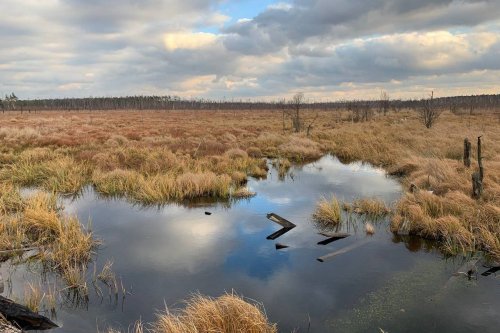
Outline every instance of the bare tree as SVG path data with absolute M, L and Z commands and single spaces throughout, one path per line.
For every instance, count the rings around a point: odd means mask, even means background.
M 383 112 L 384 116 L 388 113 L 390 106 L 390 100 L 389 96 L 386 91 L 384 91 L 382 90 L 380 95 L 379 106 L 379 112 Z
M 304 103 L 304 94 L 301 92 L 295 94 L 290 102 L 290 104 L 292 108 L 292 121 L 293 127 L 295 132 L 300 132 L 301 128 L 300 110 L 302 107 Z
M 283 133 L 287 132 L 286 131 L 286 125 L 285 120 L 287 115 L 288 117 L 290 114 L 286 104 L 286 100 L 284 98 L 280 100 L 277 103 L 282 112 L 282 125 Z
M 431 128 L 440 116 L 441 112 L 434 104 L 433 92 L 432 91 L 430 98 L 422 101 L 422 106 L 419 110 L 419 116 L 422 122 L 426 127 L 427 128 Z

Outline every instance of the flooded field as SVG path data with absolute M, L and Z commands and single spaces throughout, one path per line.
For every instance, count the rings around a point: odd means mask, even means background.
M 111 259 L 118 283 L 118 294 L 111 293 L 101 284 L 101 295 L 92 288 L 92 272 L 89 272 L 89 299 L 63 298 L 63 305 L 57 307 L 55 321 L 62 326 L 52 332 L 93 332 L 110 327 L 125 330 L 138 319 L 147 322 L 154 320 L 156 310 L 182 307 L 182 300 L 194 293 L 215 296 L 232 291 L 263 303 L 270 321 L 278 323 L 279 332 L 376 332 L 382 330 L 386 332 L 496 332 L 500 326 L 500 279 L 493 273 L 486 276 L 480 275 L 489 269 L 480 260 L 470 280 L 463 274 L 452 276 L 468 260 L 461 258 L 444 258 L 430 243 L 414 238 L 394 236 L 389 230 L 389 220 L 372 221 L 376 232 L 370 237 L 364 231 L 365 216 L 343 215 L 345 223 L 340 231 L 350 233 L 349 237 L 322 246 L 317 243 L 325 239 L 310 218 L 316 203 L 322 197 L 329 197 L 333 194 L 342 201 L 349 202 L 357 198 L 372 197 L 382 198 L 389 206 L 399 198 L 401 191 L 398 181 L 387 177 L 384 171 L 362 163 L 342 164 L 335 157 L 327 156 L 315 162 L 301 167 L 293 167 L 284 178 L 272 169 L 266 180 L 250 179 L 248 188 L 258 194 L 254 198 L 216 204 L 198 203 L 173 204 L 161 207 L 139 207 L 122 200 L 101 199 L 89 188 L 77 199 L 63 199 L 66 213 L 78 215 L 80 221 L 90 220 L 94 234 L 103 241 L 98 252 L 96 266 L 100 269 Z M 35 265 L 11 265 L 7 262 L 0 267 L 7 285 L 3 295 L 15 299 L 22 299 L 28 282 L 36 284 L 58 284 L 51 275 L 42 279 Z M 272 240 L 266 238 L 282 228 L 265 217 L 271 211 L 295 223 L 297 227 Z M 316 258 L 346 247 L 351 250 L 323 262 Z M 289 247 L 277 251 L 277 242 Z

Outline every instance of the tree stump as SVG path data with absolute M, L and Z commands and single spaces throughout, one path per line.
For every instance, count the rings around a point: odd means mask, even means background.
M 465 138 L 464 143 L 464 153 L 463 158 L 464 166 L 468 168 L 471 166 L 471 158 L 470 160 L 471 152 L 471 142 L 467 139 L 469 138 Z

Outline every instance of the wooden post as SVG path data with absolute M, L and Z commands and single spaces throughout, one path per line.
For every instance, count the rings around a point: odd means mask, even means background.
M 473 189 L 472 194 L 474 198 L 479 199 L 482 195 L 483 189 L 483 185 L 484 171 L 482 162 L 481 141 L 481 136 L 479 136 L 478 139 L 478 148 L 477 157 L 478 161 L 479 171 L 472 174 L 472 181 Z
M 482 162 L 481 143 L 481 136 L 479 136 L 478 139 L 477 146 L 478 144 L 477 151 L 477 155 L 479 170 L 480 177 L 481 181 L 483 181 L 484 175 L 484 171 Z
M 471 149 L 471 142 L 467 139 L 469 138 L 465 138 L 464 141 L 464 153 L 463 158 L 464 166 L 468 168 L 470 167 L 471 163 L 470 157 Z

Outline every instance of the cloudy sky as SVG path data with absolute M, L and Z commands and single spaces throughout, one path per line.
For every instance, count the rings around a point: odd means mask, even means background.
M 299 91 L 316 100 L 348 98 L 376 98 L 384 88 L 394 98 L 422 97 L 432 89 L 437 96 L 461 94 L 500 93 L 500 0 L 295 0 L 283 1 L 261 0 L 0 0 L 0 94 L 14 92 L 21 98 L 84 96 L 114 96 L 144 94 L 178 95 L 184 97 L 263 99 L 287 96 Z

